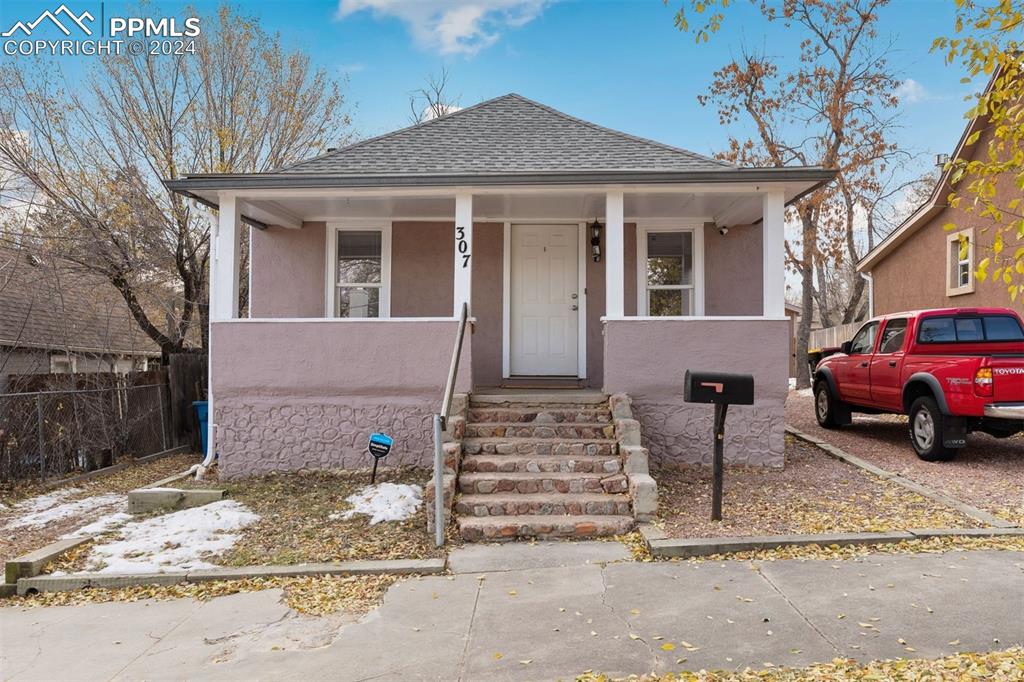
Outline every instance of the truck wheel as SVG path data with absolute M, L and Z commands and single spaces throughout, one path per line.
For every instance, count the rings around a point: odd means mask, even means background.
M 909 412 L 909 433 L 911 442 L 918 456 L 924 461 L 935 462 L 952 460 L 956 454 L 956 449 L 948 448 L 943 445 L 942 438 L 945 417 L 941 412 L 935 400 L 929 396 L 921 396 L 914 401 Z
M 826 381 L 820 381 L 814 386 L 815 410 L 815 415 L 818 423 L 821 427 L 829 429 L 834 429 L 838 428 L 842 425 L 842 421 L 836 417 L 839 406 L 837 397 L 833 396 Z

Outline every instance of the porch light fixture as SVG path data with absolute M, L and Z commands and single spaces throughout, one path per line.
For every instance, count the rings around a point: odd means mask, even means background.
M 600 232 L 603 226 L 595 219 L 589 226 L 591 236 L 590 241 L 593 261 L 598 264 L 601 260 Z

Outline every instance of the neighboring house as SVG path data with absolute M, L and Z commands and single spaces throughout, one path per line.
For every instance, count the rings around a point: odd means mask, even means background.
M 431 415 L 440 408 L 461 307 L 468 303 L 472 322 L 462 350 L 457 390 L 494 402 L 516 385 L 541 397 L 544 386 L 572 386 L 587 390 L 547 396 L 574 409 L 578 396 L 628 393 L 651 455 L 667 464 L 711 461 L 711 408 L 682 402 L 685 369 L 753 373 L 757 402 L 729 410 L 727 457 L 733 463 L 782 466 L 790 323 L 785 310 L 784 205 L 829 181 L 835 173 L 817 168 L 740 168 L 690 152 L 600 127 L 511 93 L 430 121 L 354 144 L 270 173 L 193 175 L 167 182 L 174 190 L 219 208 L 210 304 L 213 419 L 222 475 L 229 477 L 305 467 L 366 467 L 369 432 L 385 431 L 397 439 L 388 463 L 430 465 Z M 251 318 L 237 320 L 240 238 L 251 238 Z M 533 452 L 533 441 L 512 439 L 497 452 Z M 493 447 L 492 439 L 480 438 L 471 447 Z
M 870 276 L 871 308 L 873 315 L 933 308 L 959 307 L 1008 306 L 1024 311 L 1024 296 L 1012 304 L 1005 287 L 990 281 L 976 282 L 975 273 L 979 260 L 992 253 L 996 224 L 991 219 L 948 206 L 948 197 L 953 188 L 950 182 L 951 170 L 944 170 L 927 202 L 918 208 L 897 228 L 860 260 L 857 271 Z M 986 127 L 987 116 L 970 120 L 957 145 L 953 159 L 986 159 L 992 132 Z M 1012 174 L 1007 173 L 996 181 L 996 204 L 1004 206 L 1020 194 Z M 1003 234 L 1007 241 L 1006 249 L 1010 253 L 1024 244 L 1008 232 Z M 967 146 L 966 141 L 975 131 L 982 131 L 980 137 L 973 145 Z M 960 247 L 960 236 L 965 237 L 969 245 L 964 253 Z M 956 228 L 949 232 L 943 227 L 951 222 Z M 966 196 L 961 206 L 970 205 L 971 198 Z
M 139 329 L 120 294 L 105 280 L 58 258 L 36 255 L 26 249 L 0 245 L 0 393 L 18 390 L 9 380 L 12 375 L 58 373 L 119 372 L 146 369 L 149 362 L 160 360 L 160 348 Z

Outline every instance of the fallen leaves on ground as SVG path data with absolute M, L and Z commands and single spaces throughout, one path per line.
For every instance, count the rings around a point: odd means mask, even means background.
M 816 447 L 787 436 L 785 469 L 727 468 L 724 479 L 723 522 L 710 521 L 711 471 L 705 467 L 660 470 L 655 473 L 659 488 L 658 522 L 671 537 L 707 537 L 844 532 L 880 532 L 913 528 L 977 527 L 977 522 L 952 509 L 830 457 Z
M 852 659 L 835 659 L 829 663 L 822 663 L 800 668 L 778 667 L 765 663 L 766 668 L 761 670 L 747 669 L 740 671 L 707 671 L 636 675 L 624 677 L 612 677 L 601 673 L 587 672 L 575 677 L 577 682 L 611 682 L 615 680 L 634 680 L 642 682 L 794 682 L 798 680 L 876 681 L 885 680 L 901 681 L 934 680 L 989 680 L 997 682 L 1024 679 L 1024 649 L 1016 647 L 1007 650 L 984 653 L 961 653 L 936 659 L 895 659 L 861 664 Z
M 639 530 L 636 530 L 629 533 L 621 535 L 613 536 L 613 539 L 620 542 L 625 545 L 630 552 L 634 561 L 646 562 L 653 561 L 654 558 L 650 551 L 648 543 Z
M 314 615 L 322 615 L 342 611 L 358 615 L 370 611 L 380 602 L 388 588 L 400 579 L 396 575 L 361 575 L 357 576 L 328 576 L 272 577 L 159 586 L 149 585 L 118 588 L 88 588 L 74 591 L 45 593 L 0 599 L 0 607 L 28 608 L 114 602 L 133 602 L 149 599 L 162 600 L 190 598 L 202 601 L 233 594 L 271 589 L 283 589 L 286 603 L 298 612 Z
M 419 559 L 441 556 L 443 552 L 435 547 L 426 530 L 426 515 L 429 505 L 425 504 L 410 519 L 369 524 L 369 517 L 358 515 L 346 520 L 338 517 L 353 506 L 344 499 L 362 489 L 369 483 L 369 471 L 312 471 L 268 475 L 217 485 L 226 489 L 229 497 L 242 503 L 262 518 L 243 530 L 240 539 L 230 551 L 212 561 L 227 566 L 285 564 L 372 559 Z M 386 469 L 378 472 L 377 480 L 426 486 L 430 479 L 430 472 L 418 469 Z

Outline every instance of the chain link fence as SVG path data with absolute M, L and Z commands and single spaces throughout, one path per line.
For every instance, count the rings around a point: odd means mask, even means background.
M 0 482 L 8 483 L 31 479 L 42 479 L 106 467 L 125 457 L 140 457 L 164 451 L 175 446 L 169 427 L 169 394 L 167 383 L 131 385 L 126 380 L 107 387 L 66 390 L 53 390 L 0 394 Z

